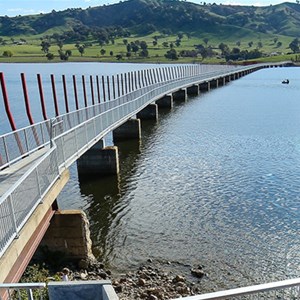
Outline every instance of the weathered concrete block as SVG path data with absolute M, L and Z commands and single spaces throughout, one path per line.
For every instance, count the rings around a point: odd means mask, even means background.
M 55 282 L 49 282 L 48 287 L 49 299 L 52 300 L 83 300 L 81 299 L 88 300 L 117 300 L 119 299 L 117 295 L 113 289 L 110 281 L 98 280 L 100 281 L 77 281 Z
M 137 114 L 137 118 L 147 120 L 158 120 L 158 108 L 157 104 L 150 104 L 142 110 Z
M 183 88 L 173 93 L 173 100 L 175 101 L 179 101 L 183 102 L 187 101 L 187 89 L 185 88 Z
M 173 106 L 173 97 L 171 93 L 170 95 L 166 95 L 158 100 L 156 101 L 156 105 L 157 104 L 159 108 L 172 108 Z
M 129 139 L 141 139 L 141 123 L 140 119 L 130 119 L 113 131 L 113 140 L 115 141 Z
M 108 175 L 119 174 L 119 167 L 118 148 L 115 146 L 109 146 L 102 149 L 98 149 L 92 148 L 85 153 L 77 160 L 77 164 L 78 172 L 83 175 L 91 175 L 93 174 L 101 176 Z
M 199 95 L 200 90 L 199 89 L 199 85 L 197 84 L 189 87 L 187 87 L 187 94 L 190 95 Z
M 95 259 L 92 253 L 92 243 L 90 238 L 89 223 L 86 216 L 84 212 L 80 210 L 64 210 L 62 211 L 57 211 L 51 220 L 50 225 L 45 235 L 40 244 L 40 246 L 46 246 L 49 250 L 54 252 L 58 251 L 65 254 L 66 259 L 78 260 L 83 259 L 87 259 L 91 260 Z

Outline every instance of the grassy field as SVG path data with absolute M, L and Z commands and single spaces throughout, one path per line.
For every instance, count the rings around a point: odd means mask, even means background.
M 157 46 L 153 46 L 153 37 L 160 34 L 157 32 L 148 36 L 139 37 L 138 36 L 127 38 L 128 42 L 139 40 L 140 41 L 146 41 L 148 45 L 149 57 L 143 58 L 133 53 L 130 58 L 125 57 L 127 51 L 122 39 L 116 39 L 114 44 L 109 44 L 102 47 L 106 52 L 102 56 L 100 52 L 101 48 L 95 41 L 90 41 L 93 45 L 86 48 L 82 57 L 74 44 L 66 44 L 62 47 L 64 51 L 68 50 L 72 50 L 72 56 L 68 58 L 70 62 L 91 61 L 116 62 L 117 60 L 116 55 L 122 55 L 121 62 L 150 62 L 159 63 L 173 62 L 164 56 L 166 52 L 171 49 L 163 46 L 163 42 L 175 43 L 177 37 L 176 35 L 159 38 Z M 220 52 L 218 45 L 222 42 L 228 45 L 230 48 L 237 47 L 241 49 L 250 51 L 258 47 L 259 43 L 263 44 L 260 50 L 266 55 L 258 61 L 279 61 L 283 59 L 291 59 L 295 55 L 287 55 L 291 51 L 288 46 L 292 39 L 284 36 L 275 36 L 258 34 L 245 37 L 240 34 L 237 36 L 233 34 L 225 40 L 221 33 L 219 37 L 213 35 L 207 36 L 208 40 L 207 46 L 211 46 L 216 53 Z M 27 42 L 25 45 L 18 45 L 7 38 L 8 44 L 0 46 L 0 62 L 49 62 L 41 49 L 40 45 L 41 41 L 38 36 L 25 37 Z M 181 41 L 181 45 L 174 48 L 178 53 L 183 50 L 195 50 L 194 45 L 201 44 L 205 44 L 202 37 L 193 36 L 190 38 L 184 36 Z M 226 61 L 217 55 L 215 57 L 203 60 L 202 62 L 202 58 L 184 58 L 180 57 L 176 62 L 183 63 L 197 62 L 216 63 L 223 63 Z M 58 55 L 59 46 L 53 45 L 49 51 L 56 56 L 51 62 L 57 62 L 61 61 Z M 12 51 L 12 57 L 3 57 L 3 51 Z M 21 37 L 15 37 L 14 42 L 18 41 Z M 282 42 L 279 48 L 277 42 Z M 251 41 L 252 47 L 248 46 Z M 273 42 L 277 38 L 276 44 Z M 112 50 L 113 55 L 109 55 Z

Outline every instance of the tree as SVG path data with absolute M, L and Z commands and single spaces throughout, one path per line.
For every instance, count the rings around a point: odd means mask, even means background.
M 175 43 L 176 47 L 179 47 L 181 44 L 181 40 L 179 39 L 177 39 Z
M 49 42 L 47 41 L 42 41 L 40 45 L 42 48 L 41 50 L 45 53 L 47 54 L 48 53 L 51 46 Z
M 276 45 L 277 48 L 280 48 L 282 46 L 282 42 L 278 41 Z
M 162 43 L 163 47 L 168 48 L 169 47 L 169 43 L 165 41 L 165 42 Z
M 140 56 L 145 58 L 149 56 L 148 50 L 147 49 L 143 49 L 140 53 Z
M 59 46 L 59 50 L 62 50 L 63 46 L 63 44 L 62 40 L 59 40 L 57 43 L 58 48 Z
M 49 52 L 49 53 L 46 54 L 47 59 L 49 60 L 53 60 L 54 58 L 54 54 Z
M 174 49 L 172 49 L 168 51 L 167 52 L 165 55 L 166 58 L 173 60 L 178 60 L 178 56 L 176 50 Z
M 3 52 L 3 57 L 12 57 L 13 56 L 13 52 L 9 50 L 7 50 Z
M 262 42 L 260 40 L 258 43 L 258 48 L 262 48 L 263 46 Z
M 253 46 L 253 41 L 252 41 L 248 42 L 249 49 L 250 48 Z
M 110 56 L 113 56 L 114 55 L 113 51 L 110 51 Z
M 100 52 L 102 56 L 106 53 L 106 50 L 105 49 L 101 49 Z
M 227 55 L 230 51 L 230 50 L 227 44 L 221 43 L 220 45 L 219 43 L 219 48 L 221 51 L 222 56 L 223 56 Z
M 143 42 L 140 42 L 140 47 L 142 50 L 146 50 L 148 47 L 147 43 L 145 41 L 141 41 Z
M 132 50 L 135 54 L 136 55 L 139 50 L 139 46 L 135 43 L 132 42 L 131 44 L 131 48 Z
M 236 44 L 239 48 L 241 44 L 241 42 L 239 41 L 237 41 Z
M 183 33 L 182 32 L 178 32 L 178 34 L 177 35 L 180 40 L 183 38 Z
M 299 51 L 299 43 L 300 43 L 298 39 L 299 38 L 295 38 L 289 45 L 289 47 L 293 52 L 294 53 L 298 53 Z
M 118 61 L 122 59 L 123 58 L 121 54 L 117 54 L 119 55 L 116 55 L 116 57 Z
M 203 41 L 207 46 L 209 39 L 208 38 L 204 38 Z
M 152 42 L 154 47 L 157 46 L 158 42 L 156 40 L 152 40 L 154 41 Z
M 123 39 L 123 42 L 125 46 L 128 44 L 128 40 L 127 39 Z
M 83 56 L 83 55 L 85 51 L 85 45 L 81 45 L 77 44 L 74 46 L 76 46 L 81 56 Z

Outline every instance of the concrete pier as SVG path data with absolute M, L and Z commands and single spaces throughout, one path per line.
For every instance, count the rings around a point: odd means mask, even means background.
M 217 88 L 218 86 L 218 80 L 216 79 L 214 79 L 210 81 L 210 88 Z
M 187 89 L 185 88 L 183 88 L 173 93 L 173 97 L 174 101 L 178 101 L 185 102 L 187 101 Z
M 187 94 L 190 95 L 196 96 L 199 95 L 200 91 L 199 86 L 200 85 L 196 84 L 194 85 L 193 85 L 189 87 L 187 87 Z
M 227 76 L 225 76 L 225 83 L 229 83 L 231 80 L 231 76 L 229 75 Z
M 137 114 L 137 118 L 143 120 L 158 120 L 158 105 L 156 104 L 150 104 L 142 110 Z
M 140 119 L 130 119 L 123 124 L 113 131 L 113 140 L 116 141 L 130 139 L 140 139 L 141 137 L 141 123 Z
M 87 260 L 94 260 L 95 258 L 92 252 L 92 243 L 90 236 L 89 223 L 85 213 L 80 210 L 64 210 L 60 211 L 57 211 L 51 220 L 50 225 L 39 247 L 40 253 L 42 252 L 43 247 L 52 252 L 61 252 L 66 260 L 78 261 L 82 259 Z
M 204 82 L 200 84 L 199 87 L 200 92 L 206 92 L 210 90 L 210 82 Z
M 225 77 L 222 77 L 218 78 L 217 82 L 218 80 L 218 88 L 220 86 L 224 86 L 225 84 Z
M 101 176 L 119 174 L 119 167 L 118 148 L 115 146 L 111 146 L 103 148 L 103 143 L 104 142 L 100 141 L 80 157 L 77 161 L 77 166 L 79 174 L 86 175 L 91 175 L 95 174 Z
M 172 108 L 173 106 L 173 95 L 171 94 L 167 94 L 169 95 L 166 95 L 160 99 L 156 101 L 156 105 L 157 104 L 159 108 Z

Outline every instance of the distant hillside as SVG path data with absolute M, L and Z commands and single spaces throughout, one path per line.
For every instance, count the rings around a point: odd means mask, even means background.
M 214 34 L 230 35 L 233 31 L 236 35 L 240 31 L 242 35 L 262 33 L 299 37 L 300 23 L 300 5 L 295 3 L 286 3 L 265 7 L 220 5 L 212 4 L 200 5 L 183 1 L 169 0 L 128 0 L 117 4 L 83 9 L 69 9 L 59 12 L 53 11 L 48 14 L 44 14 L 28 16 L 8 17 L 0 17 L 0 36 L 40 35 L 66 32 L 72 32 L 83 35 L 103 27 L 116 27 L 128 30 L 134 34 L 147 34 L 155 31 L 184 32 L 195 35 L 207 32 Z

